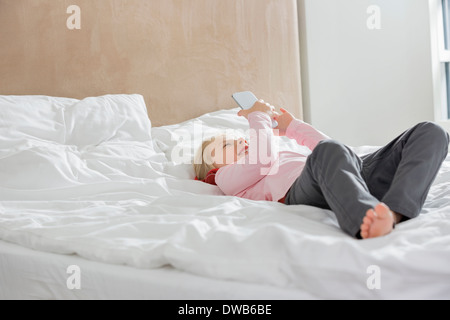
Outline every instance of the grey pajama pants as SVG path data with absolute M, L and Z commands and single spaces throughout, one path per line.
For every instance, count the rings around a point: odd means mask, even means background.
M 448 153 L 449 134 L 436 124 L 429 122 L 419 124 L 405 132 L 386 146 L 371 154 L 359 157 L 348 147 L 334 140 L 325 140 L 319 143 L 307 160 L 303 171 L 293 184 L 287 194 L 285 204 L 290 205 L 303 204 L 332 210 L 336 216 L 341 229 L 353 237 L 359 237 L 360 226 L 367 211 L 381 202 L 385 203 L 392 210 L 401 214 L 407 219 L 415 218 L 420 214 L 430 188 L 440 168 Z

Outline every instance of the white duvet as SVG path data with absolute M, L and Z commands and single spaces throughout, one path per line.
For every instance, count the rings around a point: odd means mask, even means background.
M 115 264 L 124 264 L 140 268 L 157 268 L 165 265 L 203 276 L 236 281 L 262 283 L 305 291 L 319 298 L 450 298 L 450 159 L 445 162 L 431 190 L 422 214 L 417 219 L 400 224 L 392 234 L 382 238 L 360 241 L 352 239 L 340 230 L 332 212 L 306 206 L 293 206 L 224 196 L 217 187 L 194 181 L 194 173 L 188 161 L 204 137 L 233 128 L 244 134 L 248 126 L 246 120 L 236 116 L 237 109 L 218 111 L 181 124 L 152 129 L 143 99 L 140 95 L 110 95 L 82 100 L 38 96 L 0 96 L 0 239 L 38 250 L 64 254 L 77 254 L 88 259 Z M 280 138 L 280 147 L 308 153 L 306 149 L 285 138 Z M 356 148 L 360 154 L 375 148 Z

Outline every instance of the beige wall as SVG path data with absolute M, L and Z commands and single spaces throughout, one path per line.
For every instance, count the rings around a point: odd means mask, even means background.
M 179 122 L 213 110 L 235 107 L 230 95 L 235 91 L 252 90 L 261 98 L 286 107 L 298 116 L 302 115 L 296 0 L 121 0 L 103 1 L 81 0 L 0 0 L 0 94 L 37 94 L 80 98 L 112 93 L 139 93 L 144 95 L 152 122 L 154 126 Z M 74 4 L 81 8 L 81 30 L 70 30 L 66 27 L 67 7 Z

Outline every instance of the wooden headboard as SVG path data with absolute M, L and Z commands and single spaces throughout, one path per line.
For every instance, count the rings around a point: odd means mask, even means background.
M 284 106 L 298 117 L 302 117 L 299 48 L 296 0 L 45 0 L 0 0 L 0 95 L 45 95 L 78 98 L 114 93 L 138 93 L 144 96 L 153 126 L 157 126 L 181 122 L 211 111 L 236 107 L 230 95 L 237 91 L 251 90 L 259 97 L 279 106 Z M 75 4 L 81 11 L 73 10 Z

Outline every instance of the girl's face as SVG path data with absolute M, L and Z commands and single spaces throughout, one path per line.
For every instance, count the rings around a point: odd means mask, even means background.
M 233 163 L 244 157 L 248 154 L 248 145 L 244 138 L 234 139 L 228 139 L 227 140 L 225 136 L 223 139 L 217 139 L 216 141 L 212 142 L 210 146 L 211 158 L 214 162 L 213 164 L 215 168 L 220 168 Z

